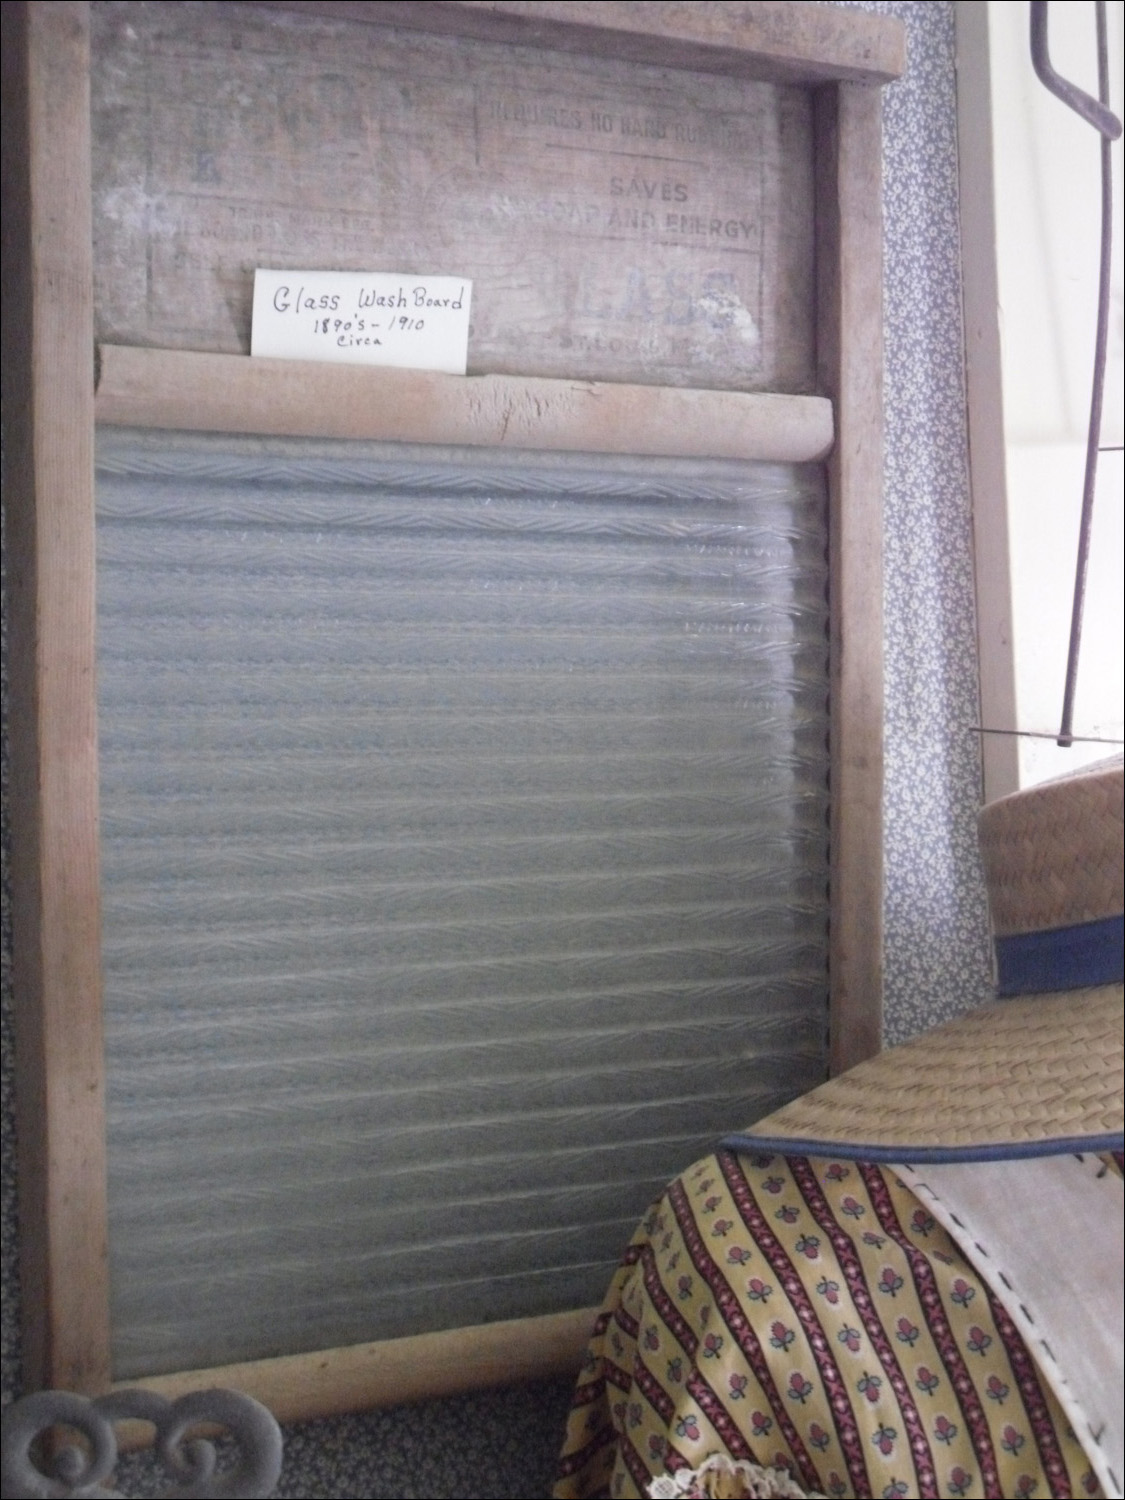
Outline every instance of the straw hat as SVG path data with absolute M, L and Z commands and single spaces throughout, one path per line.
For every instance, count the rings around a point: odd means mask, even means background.
M 929 1163 L 1041 1156 L 1066 1152 L 1123 1150 L 1123 910 L 1125 906 L 1125 840 L 1123 836 L 1123 767 L 1120 758 L 1011 795 L 982 809 L 979 826 L 995 939 L 998 1000 L 853 1068 L 722 1143 L 731 1149 L 845 1157 L 867 1161 Z

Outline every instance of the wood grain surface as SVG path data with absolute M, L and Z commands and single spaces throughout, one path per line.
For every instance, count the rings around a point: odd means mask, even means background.
M 491 375 L 466 377 L 423 371 L 101 345 L 95 419 L 109 425 L 519 448 L 792 462 L 821 461 L 831 450 L 833 438 L 832 404 L 824 397 L 667 388 Z
M 51 1385 L 91 1395 L 107 1387 L 109 1375 L 104 1087 L 100 958 L 97 739 L 95 705 L 92 318 L 89 157 L 88 31 L 84 4 L 4 5 L 4 390 L 12 779 L 13 917 L 24 1381 L 29 1390 Z
M 800 393 L 814 389 L 812 143 L 810 98 L 806 90 L 401 30 L 259 7 L 158 4 L 99 4 L 93 10 L 94 231 L 98 339 L 107 343 L 248 353 L 254 267 L 450 274 L 474 280 L 469 371 Z
M 752 79 L 810 84 L 850 80 L 885 84 L 901 75 L 905 67 L 905 32 L 900 20 L 793 0 L 630 0 L 508 0 L 385 0 L 375 6 L 364 0 L 252 0 L 275 9 L 349 17 L 369 22 L 618 58 Z

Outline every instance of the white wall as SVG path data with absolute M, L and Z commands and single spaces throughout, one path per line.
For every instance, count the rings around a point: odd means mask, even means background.
M 1086 444 L 1097 298 L 1100 178 L 1099 136 L 1039 83 L 1030 65 L 1028 3 L 994 2 L 963 7 L 959 18 L 961 139 L 967 315 L 978 335 L 976 368 L 970 352 L 970 395 L 982 656 L 1010 651 L 1012 679 L 1005 697 L 1003 663 L 982 664 L 982 722 L 989 727 L 1055 732 L 1061 712 Z M 1125 674 L 1122 646 L 1122 454 L 1101 456 L 1074 721 L 1075 734 L 1121 739 Z M 1008 751 L 994 746 L 986 760 L 986 799 L 1002 793 L 1006 776 L 1024 786 L 1112 753 L 1112 745 L 1080 744 L 1063 751 L 1049 739 L 1022 738 Z M 1093 3 L 1053 5 L 1050 10 L 1050 58 L 1060 74 L 1097 96 Z M 1114 145 L 1115 258 L 1102 442 L 1121 446 L 1123 401 L 1121 147 Z M 1113 99 L 1121 109 L 1122 4 L 1108 5 Z M 988 219 L 991 212 L 995 241 L 995 288 L 988 288 Z M 987 317 L 992 297 L 996 367 L 989 370 Z M 988 382 L 1002 382 L 1002 402 L 989 395 Z

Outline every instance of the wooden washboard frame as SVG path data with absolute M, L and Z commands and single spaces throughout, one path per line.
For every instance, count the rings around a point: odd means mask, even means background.
M 103 419 L 199 426 L 196 398 L 211 377 L 182 379 L 195 356 L 145 351 L 143 385 L 156 416 L 94 384 L 89 8 L 82 0 L 4 5 L 4 386 L 11 625 L 12 833 L 25 1389 L 57 1387 L 95 1394 L 110 1385 L 99 911 L 97 726 L 94 693 L 93 443 L 95 419 Z M 836 441 L 830 460 L 832 775 L 831 902 L 831 1062 L 836 1071 L 879 1049 L 882 976 L 882 256 L 880 87 L 904 70 L 901 23 L 855 11 L 766 0 L 687 7 L 643 0 L 608 5 L 589 0 L 455 0 L 445 3 L 274 4 L 396 26 L 808 86 L 814 91 L 818 384 L 834 404 Z M 220 1383 L 239 1386 L 263 1399 L 282 1419 L 304 1418 L 576 1369 L 591 1315 L 580 1312 L 175 1375 L 143 1382 L 169 1395 Z

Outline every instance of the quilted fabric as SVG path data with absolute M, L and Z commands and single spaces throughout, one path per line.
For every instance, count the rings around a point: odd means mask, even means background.
M 788 1470 L 803 1488 L 830 1496 L 1074 1496 L 1102 1494 L 1084 1454 L 1013 1323 L 939 1224 L 889 1168 L 848 1161 L 719 1152 L 675 1181 L 641 1225 L 607 1295 L 577 1388 L 555 1497 L 642 1496 L 656 1475 L 700 1466 L 714 1452 Z

